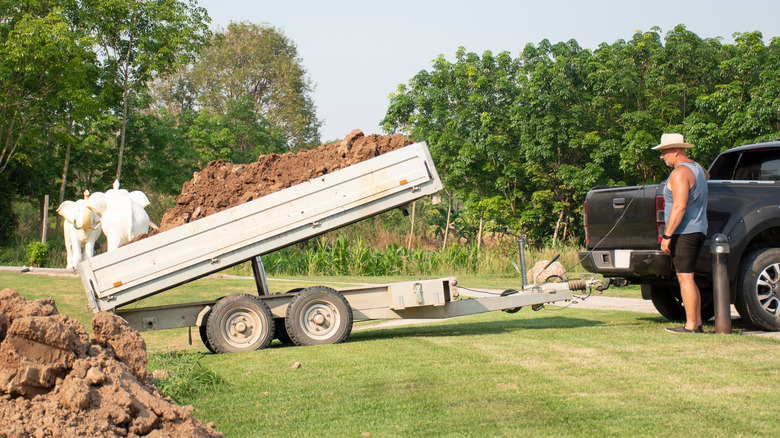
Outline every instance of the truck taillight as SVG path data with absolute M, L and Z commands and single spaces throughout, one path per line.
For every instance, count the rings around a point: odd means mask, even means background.
M 586 248 L 588 247 L 589 239 L 588 222 L 587 204 L 588 205 L 587 199 L 584 203 L 583 208 L 583 218 L 585 233 L 585 240 Z
M 664 209 L 665 207 L 664 197 L 661 195 L 657 195 L 655 199 L 656 220 L 657 234 L 657 240 L 659 244 L 662 240 L 662 237 L 665 231 Z

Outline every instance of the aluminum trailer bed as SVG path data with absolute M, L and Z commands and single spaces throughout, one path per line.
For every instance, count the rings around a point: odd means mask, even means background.
M 92 312 L 111 311 L 120 315 L 139 331 L 198 326 L 204 344 L 214 352 L 246 351 L 265 347 L 275 338 L 301 345 L 342 342 L 351 332 L 353 319 L 438 318 L 505 309 L 572 299 L 571 286 L 564 284 L 526 287 L 508 296 L 475 300 L 459 300 L 454 277 L 338 290 L 316 286 L 292 293 L 270 295 L 262 264 L 262 255 L 395 208 L 403 207 L 425 196 L 430 196 L 438 203 L 438 193 L 443 187 L 425 143 L 416 143 L 124 246 L 81 262 L 78 268 Z M 240 263 L 252 262 L 257 294 L 238 294 L 211 301 L 130 309 L 127 305 Z

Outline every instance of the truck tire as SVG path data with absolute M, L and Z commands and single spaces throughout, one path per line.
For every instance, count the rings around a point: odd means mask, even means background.
M 651 301 L 658 312 L 664 317 L 673 321 L 686 320 L 685 312 L 678 288 L 672 286 L 650 285 L 651 295 Z
M 679 286 L 657 285 L 650 285 L 651 293 L 651 300 L 654 306 L 659 313 L 666 318 L 673 321 L 685 321 L 686 317 L 685 310 L 680 293 Z M 712 290 L 710 289 L 700 288 L 701 304 L 701 313 L 702 321 L 709 321 L 714 315 L 714 304 Z
M 272 342 L 274 333 L 274 318 L 268 306 L 259 298 L 253 295 L 245 294 L 235 294 L 220 299 L 213 307 L 208 318 L 206 333 L 208 340 L 216 353 L 228 353 L 252 351 L 266 347 Z
M 322 286 L 314 286 L 305 289 L 295 295 L 288 306 L 286 311 L 285 324 L 289 337 L 295 345 L 318 345 L 339 343 L 345 341 L 351 333 L 353 322 L 353 316 L 351 307 L 343 295 L 334 289 Z
M 737 284 L 735 307 L 742 318 L 755 327 L 763 330 L 776 331 L 780 330 L 780 248 L 765 248 L 750 253 L 741 261 Z

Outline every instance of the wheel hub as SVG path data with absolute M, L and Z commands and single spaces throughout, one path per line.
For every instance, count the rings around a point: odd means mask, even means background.
M 325 339 L 339 327 L 339 320 L 338 311 L 330 306 L 328 302 L 313 302 L 302 315 L 302 327 L 308 336 L 317 339 Z
M 257 315 L 245 309 L 244 308 L 229 316 L 225 322 L 225 326 L 227 337 L 227 341 L 232 344 L 238 346 L 250 344 L 260 335 L 260 331 L 256 329 L 259 323 Z
M 760 305 L 764 311 L 771 315 L 776 316 L 780 313 L 780 264 L 775 263 L 767 267 L 760 273 L 756 282 L 756 291 L 758 300 Z

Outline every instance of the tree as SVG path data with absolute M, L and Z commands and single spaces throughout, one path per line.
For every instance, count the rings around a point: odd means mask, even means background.
M 189 100 L 196 102 L 200 109 L 227 116 L 236 106 L 244 107 L 251 103 L 256 120 L 267 122 L 271 131 L 279 131 L 287 139 L 289 147 L 293 149 L 318 145 L 320 122 L 316 119 L 315 108 L 311 96 L 313 89 L 294 44 L 280 31 L 270 26 L 245 23 L 231 23 L 225 32 L 215 36 L 213 44 L 202 52 L 189 73 L 190 86 L 182 87 L 180 91 L 190 90 L 197 94 Z M 245 143 L 237 147 L 249 147 Z
M 198 7 L 194 0 L 183 1 L 167 0 L 146 1 L 128 0 L 83 0 L 84 10 L 89 11 L 89 21 L 95 28 L 95 34 L 99 42 L 99 54 L 108 75 L 122 91 L 121 123 L 116 180 L 121 178 L 127 124 L 131 95 L 151 81 L 154 75 L 164 75 L 187 63 L 210 35 L 207 25 L 210 20 L 204 8 Z
M 405 132 L 417 140 L 426 140 L 447 187 L 457 192 L 459 197 L 465 201 L 467 209 L 475 212 L 476 221 L 482 224 L 485 220 L 503 223 L 518 208 L 517 187 L 523 184 L 524 178 L 513 157 L 517 155 L 518 135 L 516 127 L 508 117 L 518 91 L 517 85 L 518 64 L 505 52 L 495 55 L 488 51 L 479 56 L 460 47 L 456 53 L 456 62 L 450 62 L 442 55 L 435 59 L 432 72 L 421 71 L 407 85 L 400 85 L 396 93 L 391 95 L 389 108 L 383 123 L 383 129 L 388 132 Z M 489 208 L 482 201 L 485 197 L 494 199 Z
M 83 70 L 78 66 L 90 56 L 79 43 L 78 36 L 71 31 L 68 20 L 61 9 L 45 1 L 34 1 L 12 2 L 15 6 L 11 7 L 11 2 L 3 1 L 0 5 L 0 144 L 0 172 L 4 171 L 17 154 L 24 153 L 23 146 L 35 143 L 35 139 L 25 140 L 26 133 L 48 123 L 52 115 L 63 112 L 59 105 L 67 93 L 75 91 L 68 88 L 73 72 Z
M 454 63 L 439 55 L 430 71 L 421 71 L 392 95 L 382 129 L 388 132 L 405 132 L 417 140 L 427 141 L 446 185 L 464 205 L 463 211 L 479 218 L 521 229 L 536 243 L 559 240 L 571 229 L 579 235 L 583 200 L 590 187 L 607 184 L 641 184 L 661 181 L 668 172 L 651 148 L 664 132 L 680 131 L 698 146 L 691 155 L 706 166 L 722 148 L 778 135 L 780 123 L 780 80 L 777 74 L 780 44 L 776 39 L 767 47 L 762 43 L 760 33 L 737 34 L 735 46 L 722 45 L 717 38 L 703 39 L 679 24 L 662 38 L 660 29 L 635 33 L 630 40 L 600 45 L 594 52 L 580 47 L 575 40 L 553 44 L 545 39 L 537 45 L 527 44 L 516 60 L 503 53 L 494 59 L 489 51 L 481 57 L 459 48 Z
M 59 201 L 63 200 L 75 127 L 79 120 L 95 116 L 101 110 L 95 103 L 95 55 L 92 51 L 93 41 L 79 24 L 78 6 L 76 0 L 45 1 L 26 0 L 13 2 L 0 1 L 0 149 L 0 173 L 13 172 L 13 178 L 4 181 L 14 181 L 13 192 L 22 192 L 32 198 L 42 193 L 47 193 L 52 181 L 56 179 L 55 168 L 61 165 L 62 175 Z M 64 145 L 66 150 L 64 162 L 57 160 L 60 145 Z M 11 209 L 4 205 L 0 215 L 10 214 Z

